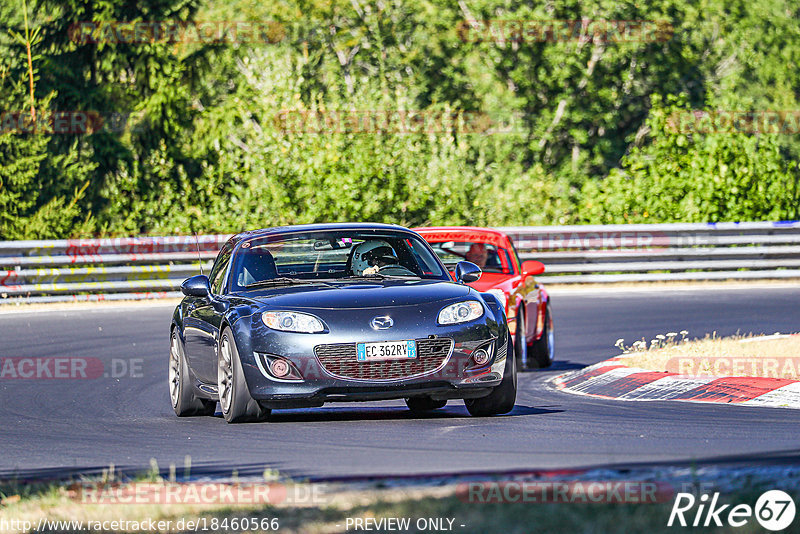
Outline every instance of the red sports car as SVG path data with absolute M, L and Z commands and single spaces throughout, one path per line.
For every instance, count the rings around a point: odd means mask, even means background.
M 543 368 L 552 365 L 554 353 L 554 338 L 553 319 L 549 296 L 543 287 L 535 281 L 534 276 L 543 272 L 545 268 L 541 262 L 532 260 L 521 261 L 511 239 L 502 232 L 486 228 L 470 227 L 430 227 L 426 228 L 415 228 L 431 246 L 452 273 L 456 263 L 463 260 L 471 261 L 481 267 L 483 274 L 479 281 L 468 284 L 477 290 L 495 294 L 505 305 L 510 330 L 514 338 L 515 353 L 521 366 L 525 368 Z

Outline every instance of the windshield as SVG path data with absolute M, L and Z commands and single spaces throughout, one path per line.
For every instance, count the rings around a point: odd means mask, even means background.
M 465 260 L 476 264 L 485 272 L 507 274 L 512 274 L 511 263 L 507 251 L 489 243 L 466 241 L 459 242 L 449 241 L 450 242 L 429 243 L 433 249 L 449 270 L 454 270 L 457 263 Z
M 235 291 L 259 286 L 300 281 L 358 278 L 401 278 L 450 280 L 448 275 L 424 241 L 410 234 L 381 230 L 343 230 L 271 235 L 243 243 L 236 254 L 231 277 L 231 290 Z

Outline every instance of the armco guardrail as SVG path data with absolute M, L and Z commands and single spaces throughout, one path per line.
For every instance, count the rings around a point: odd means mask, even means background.
M 800 278 L 800 222 L 776 222 L 608 225 L 594 226 L 590 225 L 500 228 L 512 237 L 523 259 L 539 259 L 548 269 L 541 279 L 549 283 L 590 283 L 677 280 L 761 279 Z M 41 301 L 140 299 L 179 296 L 177 290 L 181 281 L 200 272 L 200 260 L 207 272 L 228 235 L 207 235 L 197 237 L 187 236 L 0 242 L 0 301 L 34 302 Z
M 538 259 L 548 267 L 542 280 L 552 283 L 588 283 L 699 280 L 800 278 L 800 221 L 776 222 L 644 224 L 618 225 L 581 225 L 554 227 L 510 227 L 500 228 L 512 237 L 523 259 Z
M 180 296 L 177 289 L 184 279 L 200 272 L 200 261 L 208 273 L 218 251 L 229 235 L 206 235 L 197 237 L 191 236 L 147 237 L 0 242 L 0 301 L 49 302 L 83 300 L 149 299 Z

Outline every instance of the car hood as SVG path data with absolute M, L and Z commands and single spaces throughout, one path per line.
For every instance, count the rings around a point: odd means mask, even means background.
M 258 303 L 276 308 L 307 309 L 356 309 L 410 306 L 451 300 L 466 297 L 470 292 L 470 288 L 464 285 L 437 280 L 383 280 L 372 282 L 357 281 L 339 282 L 331 282 L 327 281 L 323 284 L 301 285 L 276 288 L 255 289 L 237 293 L 236 296 L 254 300 Z

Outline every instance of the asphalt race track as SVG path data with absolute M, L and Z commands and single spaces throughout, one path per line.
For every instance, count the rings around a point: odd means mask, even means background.
M 715 331 L 722 336 L 741 332 L 792 332 L 800 330 L 800 288 L 744 289 L 740 286 L 733 289 L 651 290 L 623 292 L 566 292 L 553 295 L 557 350 L 554 370 L 521 373 L 517 406 L 509 416 L 481 419 L 469 417 L 461 401 L 451 401 L 446 408 L 429 417 L 412 417 L 402 401 L 356 404 L 331 404 L 319 409 L 274 412 L 272 422 L 230 426 L 220 417 L 177 419 L 170 408 L 167 387 L 168 326 L 172 308 L 164 306 L 70 310 L 0 315 L 0 356 L 7 358 L 64 356 L 102 359 L 106 372 L 126 376 L 71 380 L 0 379 L 0 478 L 63 475 L 80 472 L 95 472 L 109 465 L 146 470 L 154 457 L 162 469 L 174 463 L 181 472 L 188 454 L 193 472 L 228 477 L 235 468 L 240 475 L 259 474 L 267 467 L 298 477 L 319 478 L 589 467 L 612 465 L 730 461 L 761 461 L 776 457 L 800 462 L 800 414 L 798 410 L 668 402 L 621 402 L 578 396 L 553 390 L 544 381 L 558 373 L 593 363 L 613 355 L 613 342 L 621 336 L 628 341 L 686 328 L 692 337 Z

